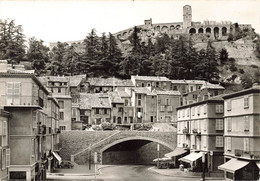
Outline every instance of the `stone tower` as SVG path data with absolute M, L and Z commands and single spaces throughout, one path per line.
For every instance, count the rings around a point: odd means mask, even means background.
M 183 8 L 183 32 L 187 32 L 187 27 L 190 27 L 191 26 L 192 18 L 192 9 L 190 5 L 185 5 Z

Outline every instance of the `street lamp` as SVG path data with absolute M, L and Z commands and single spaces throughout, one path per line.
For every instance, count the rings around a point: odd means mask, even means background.
M 91 170 L 91 144 L 89 144 L 89 170 Z
M 159 156 L 160 146 L 161 145 L 157 144 L 157 149 L 158 157 L 157 164 L 157 168 L 159 168 Z
M 202 180 L 205 181 L 205 154 L 203 151 L 202 156 L 202 169 L 203 171 L 202 176 Z

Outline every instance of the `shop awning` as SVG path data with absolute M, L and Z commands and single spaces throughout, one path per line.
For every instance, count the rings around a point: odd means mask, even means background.
M 59 164 L 61 164 L 62 159 L 61 158 L 57 152 L 52 152 L 55 158 L 58 160 Z
M 242 168 L 249 164 L 249 162 L 245 161 L 239 160 L 232 158 L 232 159 L 225 163 L 219 166 L 218 167 L 219 170 L 221 170 L 233 173 L 237 170 L 238 170 Z
M 175 150 L 166 154 L 165 153 L 165 157 L 169 157 L 169 158 L 184 154 L 185 153 L 188 151 L 186 150 L 185 149 L 180 147 L 176 147 Z
M 193 152 L 188 155 L 179 159 L 181 161 L 182 161 L 189 163 L 195 161 L 200 158 L 202 157 L 202 152 L 197 152 L 199 153 Z
M 159 161 L 171 161 L 171 158 L 167 157 L 163 157 L 163 158 L 157 158 L 153 160 L 153 162 L 157 162 L 158 160 L 159 159 Z
M 256 163 L 259 169 L 260 169 L 260 162 L 259 162 L 257 163 Z

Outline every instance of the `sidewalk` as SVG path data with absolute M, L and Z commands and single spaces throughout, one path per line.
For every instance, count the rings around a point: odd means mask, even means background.
M 95 175 L 94 165 L 91 165 L 91 169 L 89 169 L 89 165 L 79 165 L 73 162 L 74 166 L 73 168 L 66 168 L 60 169 L 62 168 L 58 168 L 52 173 L 47 173 L 47 177 L 50 176 L 91 176 Z M 105 167 L 111 166 L 109 165 L 97 165 L 97 170 L 96 174 L 98 175 L 100 172 L 99 170 Z
M 203 173 L 193 172 L 181 171 L 181 170 L 177 168 L 173 169 L 158 169 L 158 168 L 154 166 L 155 167 L 150 167 L 148 170 L 154 173 L 160 174 L 162 175 L 174 177 L 191 178 L 202 178 L 201 174 Z M 216 173 L 212 173 L 210 177 L 207 177 L 206 175 L 206 180 L 212 180 L 216 181 L 217 180 L 221 181 L 225 179 L 224 178 L 220 176 L 222 175 Z

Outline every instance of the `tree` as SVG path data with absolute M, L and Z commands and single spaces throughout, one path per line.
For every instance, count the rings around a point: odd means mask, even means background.
M 20 25 L 16 26 L 14 20 L 6 21 L 8 20 L 0 20 L 0 59 L 7 59 L 8 63 L 15 64 L 19 63 L 20 61 L 24 60 L 25 54 L 25 47 L 26 49 L 25 42 L 25 36 L 24 36 L 22 27 Z
M 220 52 L 220 56 L 219 57 L 221 64 L 226 63 L 228 59 L 228 53 L 226 49 L 224 48 L 222 48 Z
M 33 37 L 29 39 L 29 48 L 27 52 L 27 57 L 30 62 L 32 62 L 32 68 L 34 68 L 36 72 L 36 75 L 40 75 L 40 74 L 45 72 L 46 64 L 49 60 L 49 54 L 48 56 L 49 48 L 43 45 L 44 40 L 38 40 L 34 37 Z

